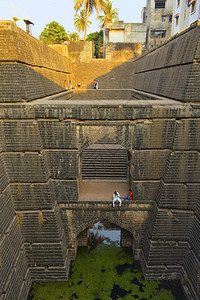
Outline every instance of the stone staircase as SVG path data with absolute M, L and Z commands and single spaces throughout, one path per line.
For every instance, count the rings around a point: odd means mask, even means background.
M 92 89 L 86 90 L 80 89 L 78 90 L 74 90 L 73 93 L 71 100 L 128 100 L 135 99 L 133 96 L 133 92 L 130 88 L 130 90 L 120 89 L 109 89 L 111 90 L 105 89 L 100 89 L 94 90 L 96 89 Z
M 110 142 L 106 144 L 100 143 L 90 146 L 85 150 L 83 151 L 82 156 L 82 180 L 91 181 L 127 181 L 127 167 L 128 163 L 127 150 L 121 146 Z

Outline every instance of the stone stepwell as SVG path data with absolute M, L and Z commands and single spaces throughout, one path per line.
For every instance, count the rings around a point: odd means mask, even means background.
M 98 72 L 97 63 L 90 69 L 90 75 L 83 77 L 87 89 L 91 84 L 91 77 L 97 79 L 101 88 L 126 89 L 134 89 L 140 91 L 139 96 L 135 94 L 137 99 L 96 99 L 83 100 L 64 98 L 59 93 L 64 90 L 64 80 L 72 78 L 72 70 L 70 61 L 19 29 L 10 21 L 1 21 L 0 26 L 1 41 L 0 48 L 1 95 L 0 101 L 0 300 L 26 300 L 32 281 L 68 281 L 70 262 L 75 259 L 82 233 L 95 223 L 106 220 L 128 231 L 134 257 L 139 260 L 146 280 L 179 279 L 182 283 L 189 299 L 200 300 L 200 128 L 200 25 L 196 23 L 171 39 L 165 44 L 133 61 L 109 69 L 108 64 Z M 135 199 L 124 204 L 121 210 L 113 211 L 110 200 L 102 201 L 102 199 L 79 200 L 82 153 L 89 147 L 95 144 L 99 144 L 99 140 L 111 140 L 127 150 L 129 163 L 128 172 L 129 180 Z M 77 62 L 74 73 L 78 74 L 80 68 L 87 73 L 87 66 Z M 54 98 L 41 98 L 56 93 Z M 158 95 L 155 100 L 148 93 Z

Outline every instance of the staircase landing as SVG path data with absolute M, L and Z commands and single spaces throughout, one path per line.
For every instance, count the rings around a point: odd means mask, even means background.
M 128 191 L 130 187 L 128 183 L 126 182 L 119 182 L 113 181 L 107 182 L 89 181 L 80 181 L 79 188 L 79 200 L 82 201 L 111 201 L 112 204 L 112 196 L 114 191 L 118 191 L 121 197 L 124 194 L 128 193 Z

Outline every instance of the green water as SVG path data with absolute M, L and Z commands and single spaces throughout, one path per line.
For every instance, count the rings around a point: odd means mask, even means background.
M 73 299 L 90 300 L 139 299 L 154 299 L 160 300 L 183 299 L 180 294 L 180 298 L 175 297 L 170 289 L 164 289 L 159 281 L 145 281 L 141 272 L 134 265 L 132 253 L 126 248 L 116 247 L 115 243 L 111 243 L 110 245 L 103 244 L 89 253 L 85 247 L 79 247 L 76 259 L 72 265 L 72 273 L 68 282 L 62 283 L 39 283 L 33 284 L 29 297 L 29 299 L 38 300 L 56 300 L 60 299 L 69 300 Z

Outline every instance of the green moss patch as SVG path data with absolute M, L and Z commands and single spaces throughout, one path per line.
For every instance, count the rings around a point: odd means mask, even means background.
M 134 266 L 133 255 L 125 248 L 117 247 L 110 245 L 102 245 L 88 254 L 87 249 L 82 247 L 78 248 L 78 253 L 76 259 L 72 265 L 72 273 L 68 282 L 62 283 L 37 283 L 33 284 L 29 299 L 38 300 L 56 300 L 60 299 L 69 300 L 69 299 L 94 300 L 137 299 L 166 299 L 175 299 L 170 290 L 160 288 L 160 281 L 145 281 L 141 272 Z

